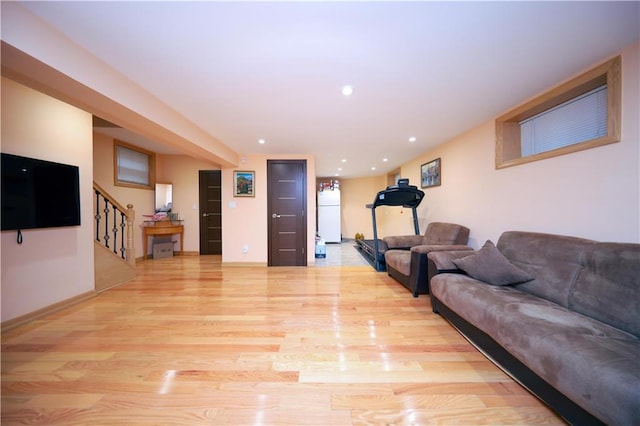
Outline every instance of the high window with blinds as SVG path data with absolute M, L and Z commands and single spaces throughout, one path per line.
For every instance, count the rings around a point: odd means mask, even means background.
M 552 157 L 620 141 L 621 97 L 621 59 L 619 56 L 550 91 L 502 116 L 496 120 L 496 168 L 502 168 Z
M 520 122 L 522 156 L 532 155 L 606 136 L 607 132 L 607 90 L 605 85 L 535 116 Z
M 154 171 L 155 157 L 153 153 L 119 141 L 115 141 L 114 148 L 114 171 L 115 185 L 134 187 L 141 187 L 147 189 L 153 188 L 154 180 Z

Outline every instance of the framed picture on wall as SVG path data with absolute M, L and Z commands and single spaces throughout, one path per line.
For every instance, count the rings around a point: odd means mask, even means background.
M 441 158 L 436 159 L 421 165 L 421 187 L 426 188 L 441 185 Z
M 255 197 L 255 171 L 234 171 L 234 197 Z

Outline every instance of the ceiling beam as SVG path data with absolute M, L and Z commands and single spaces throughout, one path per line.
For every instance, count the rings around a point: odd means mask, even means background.
M 190 156 L 207 161 L 224 168 L 238 166 L 240 158 L 239 154 L 151 94 L 43 22 L 18 4 L 2 4 L 2 34 L 1 53 L 2 75 L 13 80 L 74 106 L 156 142 L 173 147 Z

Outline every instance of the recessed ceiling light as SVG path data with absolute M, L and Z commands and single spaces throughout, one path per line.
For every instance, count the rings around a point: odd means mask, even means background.
M 384 162 L 388 162 L 388 158 L 383 158 L 382 162 L 383 161 Z
M 350 85 L 344 85 L 342 89 L 342 93 L 344 96 L 348 96 L 352 95 L 353 91 L 353 87 Z
M 409 140 L 409 142 L 413 142 L 412 143 L 416 141 L 416 137 L 410 137 Z
M 341 161 L 342 163 L 346 163 L 347 161 L 346 157 L 345 159 L 344 157 Z
M 338 177 L 341 175 L 339 173 L 334 173 L 336 174 L 333 176 Z
M 371 170 L 376 170 L 376 169 L 375 165 L 374 167 L 371 167 Z
M 266 141 L 263 139 L 259 139 L 258 142 L 260 144 L 265 144 Z
M 336 170 L 341 171 L 342 171 L 342 168 L 340 167 Z

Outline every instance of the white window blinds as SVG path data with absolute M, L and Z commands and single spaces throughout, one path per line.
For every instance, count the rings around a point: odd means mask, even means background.
M 520 122 L 522 156 L 527 156 L 556 149 L 562 147 L 601 137 L 607 135 L 607 87 L 604 85 L 537 115 Z
M 117 165 L 118 181 L 143 185 L 150 185 L 150 159 L 149 155 L 136 151 L 127 148 L 122 146 L 117 146 Z

